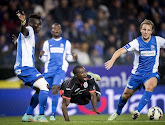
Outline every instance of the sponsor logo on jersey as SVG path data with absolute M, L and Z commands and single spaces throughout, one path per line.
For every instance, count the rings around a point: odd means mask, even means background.
M 142 51 L 140 52 L 141 56 L 155 56 L 156 55 L 156 51 Z
M 50 52 L 53 53 L 63 53 L 64 49 L 65 48 L 56 47 L 52 47 L 51 49 L 50 47 Z
M 131 47 L 130 44 L 126 44 L 124 47 L 124 48 L 129 49 Z

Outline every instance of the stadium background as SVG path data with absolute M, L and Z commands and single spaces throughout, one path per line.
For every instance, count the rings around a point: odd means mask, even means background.
M 43 23 L 41 32 L 36 37 L 36 65 L 37 69 L 43 72 L 43 65 L 38 58 L 39 52 L 42 48 L 43 42 L 51 37 L 50 31 L 52 23 L 61 23 L 63 32 L 62 36 L 70 40 L 72 44 L 73 52 L 77 53 L 79 58 L 77 62 L 71 63 L 66 76 L 69 77 L 69 73 L 76 64 L 80 64 L 86 67 L 86 69 L 99 74 L 102 78 L 101 82 L 98 83 L 101 89 L 102 95 L 102 100 L 98 105 L 103 114 L 110 114 L 115 111 L 119 96 L 122 92 L 130 73 L 132 66 L 133 54 L 129 53 L 120 57 L 115 64 L 116 66 L 109 71 L 106 71 L 104 67 L 104 62 L 111 58 L 112 54 L 119 48 L 140 35 L 139 28 L 140 23 L 146 18 L 152 20 L 155 25 L 154 35 L 158 35 L 165 38 L 165 0 L 1 0 L 0 3 L 0 101 L 1 99 L 0 108 L 0 116 L 10 116 L 23 115 L 29 102 L 32 90 L 23 86 L 22 82 L 14 75 L 13 68 L 16 52 L 16 47 L 12 42 L 11 35 L 13 34 L 18 35 L 20 28 L 20 22 L 15 14 L 17 10 L 23 10 L 28 17 L 32 12 L 41 14 Z M 164 59 L 165 51 L 161 50 L 159 73 L 161 73 L 161 79 L 158 86 L 155 90 L 151 101 L 144 109 L 141 113 L 146 113 L 149 106 L 157 105 L 161 107 L 164 112 L 165 110 L 165 92 L 163 91 L 165 87 L 164 83 L 165 79 L 165 72 Z M 134 97 L 130 99 L 123 113 L 128 113 L 132 111 L 134 107 L 136 107 L 143 91 L 136 93 Z M 70 115 L 81 114 L 89 114 L 90 105 L 83 107 L 79 107 L 75 105 L 70 105 L 69 109 Z M 50 113 L 50 97 L 48 100 L 47 115 Z M 57 113 L 60 115 L 60 101 Z M 38 113 L 36 109 L 34 113 Z

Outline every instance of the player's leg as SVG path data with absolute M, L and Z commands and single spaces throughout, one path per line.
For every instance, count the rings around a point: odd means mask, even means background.
M 61 70 L 59 70 L 58 72 L 57 70 L 55 77 L 53 78 L 52 89 L 52 113 L 50 117 L 50 120 L 53 121 L 55 120 L 57 106 L 58 104 L 59 93 L 58 92 L 62 83 L 65 79 L 65 71 Z
M 140 83 L 139 81 L 141 80 L 141 77 L 138 76 L 138 77 L 132 74 L 129 79 L 129 81 L 126 87 L 125 88 L 124 92 L 123 93 L 120 97 L 119 99 L 117 111 L 111 115 L 108 119 L 109 120 L 113 120 L 117 118 L 117 116 L 121 114 L 122 110 L 125 105 L 127 101 L 133 94 L 137 89 Z
M 28 107 L 26 112 L 22 118 L 23 123 L 24 122 L 31 121 L 35 121 L 32 115 L 33 113 L 34 108 L 38 105 L 39 101 L 38 100 L 39 90 L 37 90 L 33 95 L 31 99 L 30 104 Z
M 23 84 L 30 86 L 31 88 L 35 80 L 39 78 L 43 76 L 34 68 L 32 67 L 21 67 L 23 68 L 16 69 L 15 72 L 18 77 L 25 83 Z M 32 115 L 33 111 L 33 110 L 36 106 L 38 103 L 38 94 L 36 93 L 32 96 L 30 104 L 26 112 L 22 118 L 22 121 L 25 122 L 34 122 L 36 121 Z
M 36 91 L 33 95 L 31 99 L 30 104 L 28 107 L 26 112 L 22 118 L 22 121 L 26 122 L 27 121 L 32 120 L 30 121 L 34 120 L 32 117 L 33 112 L 34 108 L 38 105 L 39 101 L 38 102 L 39 90 L 38 88 L 34 88 Z
M 159 74 L 157 73 L 149 73 L 145 75 L 144 74 L 143 83 L 144 88 L 145 86 L 145 91 L 140 101 L 138 106 L 134 112 L 132 116 L 132 120 L 133 118 L 134 120 L 139 117 L 140 113 L 140 112 L 143 108 L 148 102 L 151 98 L 152 94 L 152 93 L 154 89 L 157 85 L 157 83 L 160 78 Z
M 56 110 L 57 108 L 59 95 L 58 92 L 60 88 L 61 87 L 57 85 L 53 85 L 52 88 L 52 113 L 50 117 L 50 120 L 53 121 L 55 120 L 56 112 Z
M 39 96 L 39 107 L 40 113 L 39 111 L 39 116 L 36 117 L 36 120 L 38 120 L 38 122 L 48 122 L 48 121 L 44 115 L 44 113 L 47 102 L 48 93 L 49 89 L 49 85 L 47 81 L 46 81 L 43 77 L 38 79 L 34 82 L 33 86 L 40 89 Z
M 123 93 L 120 97 L 119 99 L 117 111 L 111 115 L 111 116 L 107 119 L 111 121 L 112 120 L 116 119 L 118 115 L 120 115 L 122 111 L 122 110 L 125 105 L 127 101 L 133 94 L 136 90 L 132 89 L 130 89 L 126 87 Z
M 150 101 L 152 94 L 152 93 L 154 89 L 157 85 L 157 81 L 158 81 L 156 77 L 153 77 L 149 79 L 144 83 L 145 89 L 145 91 L 139 103 L 138 107 L 137 107 L 132 118 L 135 120 L 137 117 L 135 116 L 134 115 L 138 115 L 145 105 Z

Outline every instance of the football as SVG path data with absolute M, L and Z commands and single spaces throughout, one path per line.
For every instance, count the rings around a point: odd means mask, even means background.
M 163 116 L 163 112 L 160 107 L 156 106 L 149 108 L 148 112 L 148 116 L 150 120 L 160 120 Z

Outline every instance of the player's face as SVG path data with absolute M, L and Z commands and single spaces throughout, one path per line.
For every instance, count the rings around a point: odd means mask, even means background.
M 53 24 L 52 26 L 51 35 L 52 33 L 53 37 L 58 38 L 60 37 L 62 32 L 61 27 L 61 26 L 57 24 Z
M 33 19 L 32 26 L 33 28 L 35 33 L 37 33 L 41 30 L 42 20 L 37 19 Z
M 141 32 L 142 38 L 144 41 L 149 41 L 151 37 L 152 31 L 153 33 L 152 26 L 153 25 L 143 24 L 141 28 Z
M 76 76 L 79 80 L 79 81 L 83 82 L 87 81 L 88 77 L 87 79 L 87 72 L 86 71 L 83 67 L 78 69 L 78 74 L 77 72 Z

